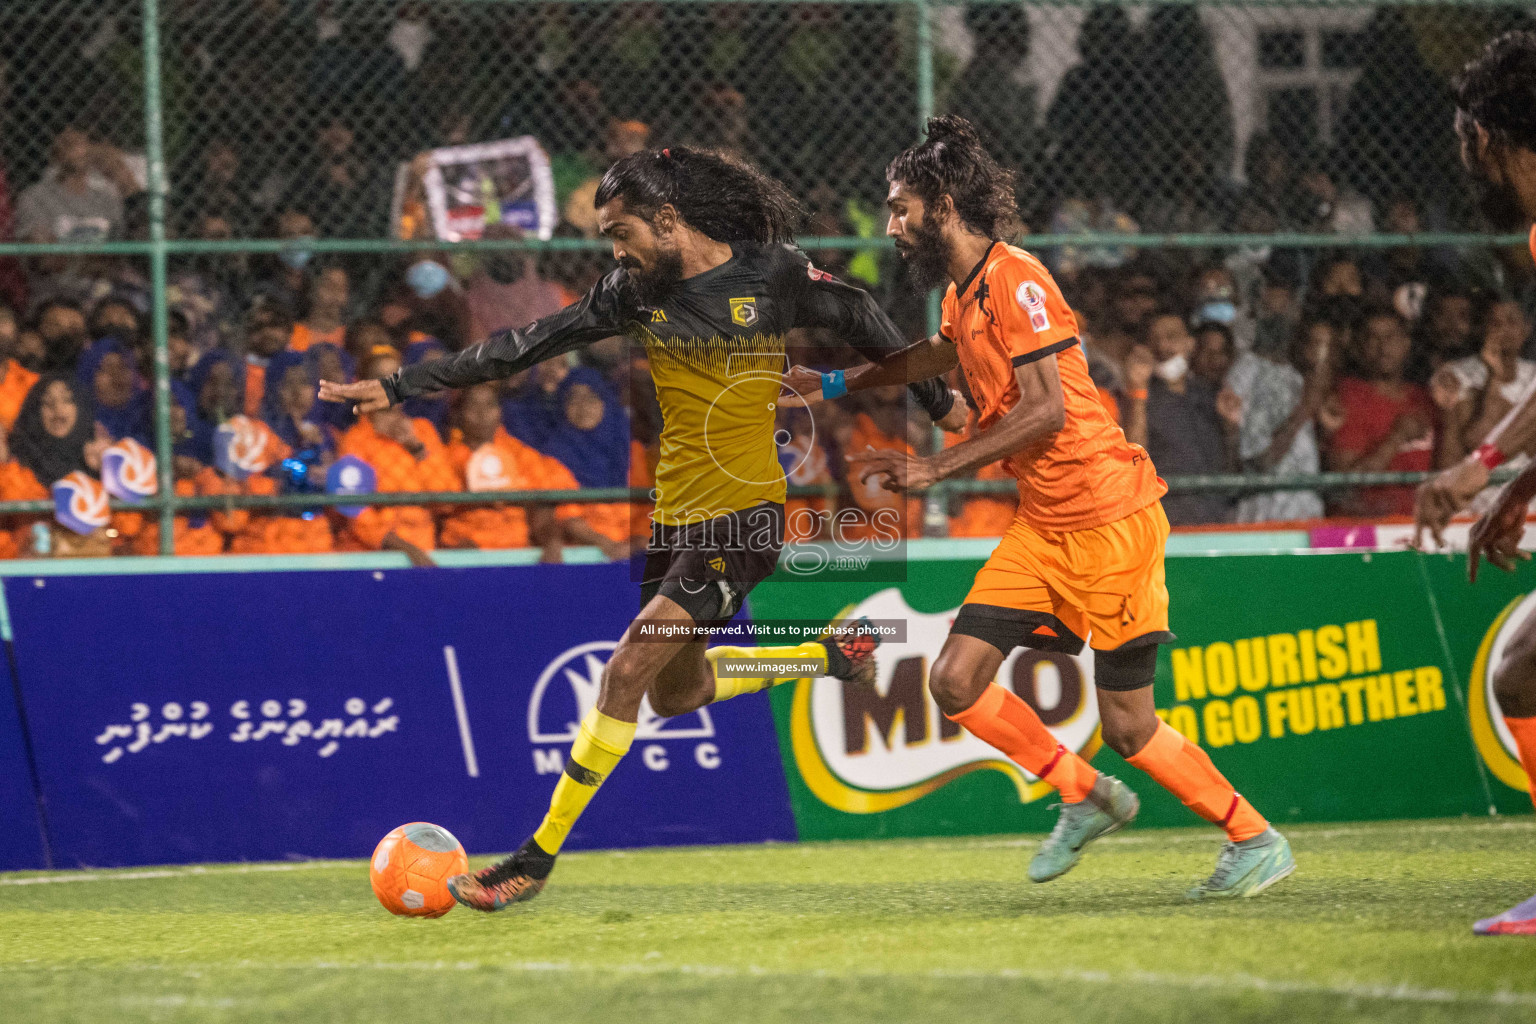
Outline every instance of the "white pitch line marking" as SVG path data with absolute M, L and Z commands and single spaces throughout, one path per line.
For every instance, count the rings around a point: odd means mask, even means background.
M 245 961 L 232 964 L 114 965 L 109 969 L 180 973 L 232 970 L 435 972 L 488 970 L 515 973 L 685 975 L 730 978 L 768 978 L 862 979 L 895 982 L 916 978 L 962 981 L 1022 980 L 1051 983 L 1079 983 L 1155 986 L 1178 989 L 1263 992 L 1281 995 L 1368 999 L 1391 1002 L 1517 1006 L 1536 1006 L 1536 993 L 1511 991 L 1480 992 L 1451 989 L 1348 982 L 1333 984 L 1271 979 L 1250 975 L 1186 975 L 1141 971 L 1116 972 L 1072 969 L 1043 971 L 1030 969 L 962 970 L 939 969 L 909 972 L 866 970 L 780 970 L 753 965 L 737 967 L 715 965 L 639 963 L 582 965 L 565 962 L 525 961 L 497 962 L 458 961 L 278 962 Z M 83 965 L 55 965 L 40 969 L 53 973 L 93 969 Z M 36 972 L 39 968 L 17 965 L 0 967 L 0 974 Z
M 461 680 L 454 647 L 448 644 L 444 649 L 444 653 L 468 776 L 478 779 L 479 771 L 467 711 L 462 689 Z
M 0 878 L 0 886 L 20 886 L 45 884 L 114 881 L 250 874 L 296 871 L 339 866 L 345 863 L 332 860 L 317 860 L 291 863 L 242 865 L 216 868 L 196 867 L 159 869 L 99 873 L 84 871 L 78 873 L 7 878 Z

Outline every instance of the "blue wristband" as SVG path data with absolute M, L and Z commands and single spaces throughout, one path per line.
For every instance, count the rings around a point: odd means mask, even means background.
M 822 399 L 827 400 L 843 397 L 847 395 L 848 391 L 843 370 L 836 370 L 821 374 L 822 388 Z

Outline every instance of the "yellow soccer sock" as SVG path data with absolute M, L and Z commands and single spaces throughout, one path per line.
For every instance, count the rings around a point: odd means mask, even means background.
M 716 694 L 713 702 L 720 702 L 733 697 L 766 689 L 779 683 L 806 677 L 811 673 L 800 670 L 788 670 L 785 666 L 772 664 L 790 659 L 819 659 L 822 665 L 821 672 L 825 672 L 828 651 L 823 643 L 812 641 L 793 646 L 777 647 L 750 647 L 720 646 L 708 649 L 705 654 L 715 678 Z M 747 658 L 754 662 L 763 662 L 761 674 L 723 675 L 718 667 L 722 657 L 736 663 Z
M 604 780 L 629 750 L 636 730 L 636 723 L 620 721 L 605 715 L 594 708 L 583 719 L 563 772 L 555 788 L 547 814 L 532 839 L 547 854 L 558 853 L 569 832 Z

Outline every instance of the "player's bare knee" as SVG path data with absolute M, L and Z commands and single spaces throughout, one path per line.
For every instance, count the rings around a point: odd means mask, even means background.
M 1104 743 L 1122 757 L 1130 757 L 1137 753 L 1149 742 L 1156 731 L 1158 720 L 1154 715 L 1148 720 L 1142 715 L 1109 713 L 1101 715 L 1101 733 Z
M 652 681 L 653 673 L 637 658 L 626 656 L 625 648 L 621 646 L 604 668 L 599 699 L 599 708 L 606 714 L 614 710 L 632 712 L 638 708 Z
M 947 717 L 961 713 L 974 704 L 984 690 L 989 680 L 980 679 L 972 666 L 965 664 L 963 660 L 941 654 L 931 670 L 929 677 L 929 689 L 937 705 Z
M 1124 758 L 1140 751 L 1156 732 L 1159 724 L 1151 694 L 1158 648 L 1156 643 L 1144 643 L 1112 650 L 1095 652 L 1095 671 L 1101 722 L 1101 735 L 1106 745 Z

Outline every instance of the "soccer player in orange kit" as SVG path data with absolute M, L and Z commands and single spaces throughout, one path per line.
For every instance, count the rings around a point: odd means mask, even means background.
M 1188 894 L 1193 898 L 1254 896 L 1296 869 L 1288 843 L 1218 771 L 1203 750 L 1155 716 L 1152 688 L 1158 645 L 1170 641 L 1163 555 L 1169 526 L 1158 499 L 1167 491 L 1144 449 L 1130 443 L 1097 397 L 1071 311 L 1045 267 L 1031 254 L 1000 240 L 1017 211 L 1010 176 L 985 151 L 972 125 L 961 117 L 930 118 L 925 141 L 899 154 L 888 169 L 888 231 L 922 290 L 949 281 L 940 333 L 879 364 L 825 376 L 797 366 L 785 378 L 786 386 L 809 400 L 940 375 L 960 364 L 979 415 L 975 436 L 934 456 L 872 450 L 852 457 L 864 479 L 879 475 L 891 489 L 920 489 L 1003 458 L 1020 485 L 1017 515 L 976 580 L 930 673 L 929 688 L 944 713 L 1059 790 L 1065 805 L 1056 826 L 1029 866 L 1032 881 L 1049 881 L 1073 868 L 1087 843 L 1131 822 L 1140 804 L 1130 789 L 1059 744 L 1024 700 L 994 680 L 1005 657 L 1018 645 L 1075 654 L 1092 644 L 1104 742 L 1229 836 L 1212 875 Z
M 1536 33 L 1516 31 L 1495 38 L 1459 75 L 1455 84 L 1457 105 L 1456 126 L 1463 162 L 1479 186 L 1484 213 L 1495 230 L 1520 230 L 1536 217 Z M 1425 483 L 1417 495 L 1415 545 L 1420 546 L 1426 529 L 1439 544 L 1445 525 L 1487 485 L 1493 468 L 1518 454 L 1536 455 L 1536 392 L 1528 391 L 1468 457 Z M 1528 619 L 1511 639 L 1507 655 L 1494 674 L 1493 689 L 1507 729 L 1514 738 L 1527 778 L 1536 781 L 1536 619 Z M 1536 461 L 1505 486 L 1490 509 L 1474 524 L 1469 541 L 1468 568 L 1473 583 L 1482 556 L 1502 569 L 1512 570 L 1518 558 L 1530 558 L 1520 547 L 1530 504 L 1536 496 Z M 1474 923 L 1475 935 L 1519 934 L 1536 935 L 1536 896 L 1501 914 Z M 1536 226 L 1528 236 L 1532 255 L 1536 259 Z

